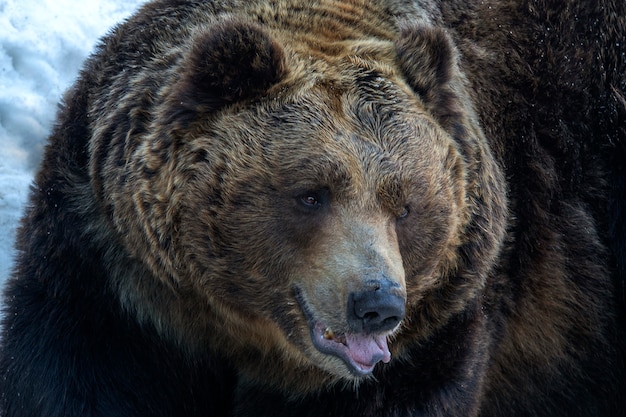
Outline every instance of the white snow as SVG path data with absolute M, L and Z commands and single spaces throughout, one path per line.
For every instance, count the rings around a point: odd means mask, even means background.
M 15 232 L 28 192 L 30 182 L 40 160 L 42 149 L 56 114 L 57 105 L 63 93 L 74 81 L 82 63 L 91 51 L 100 37 L 106 34 L 109 29 L 135 11 L 146 0 L 0 0 L 0 287 L 9 275 L 14 254 L 13 247 Z

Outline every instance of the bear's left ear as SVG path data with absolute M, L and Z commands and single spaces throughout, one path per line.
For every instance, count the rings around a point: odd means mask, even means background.
M 449 129 L 455 125 L 459 116 L 463 113 L 462 109 L 463 105 L 462 101 L 457 93 L 459 72 L 455 48 L 449 36 L 440 28 L 425 26 L 408 25 L 401 28 L 396 44 L 396 52 L 399 65 L 403 72 L 408 83 L 415 92 L 423 101 L 429 110 L 444 128 Z
M 183 72 L 179 80 L 174 86 L 168 99 L 169 121 L 184 126 L 199 113 L 209 113 L 231 103 L 261 95 L 284 78 L 287 72 L 283 50 L 262 28 L 252 23 L 230 19 L 218 23 L 209 30 L 195 36 L 193 43 L 182 64 Z
M 468 84 L 459 67 L 457 51 L 450 36 L 442 29 L 412 24 L 402 28 L 396 44 L 396 49 L 398 64 L 407 82 L 434 118 L 450 135 L 464 161 L 462 187 L 465 191 L 465 212 L 469 213 L 460 240 L 462 244 L 458 249 L 460 263 L 451 282 L 461 288 L 479 277 L 484 280 L 495 262 L 505 235 L 508 215 L 505 180 L 503 173 L 482 130 L 472 102 Z

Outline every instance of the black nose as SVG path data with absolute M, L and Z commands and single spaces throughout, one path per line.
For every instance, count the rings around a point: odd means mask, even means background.
M 405 311 L 405 298 L 397 294 L 399 286 L 388 279 L 368 282 L 367 289 L 362 291 L 351 293 L 348 299 L 348 321 L 351 328 L 356 331 L 362 331 L 368 333 L 380 332 L 393 329 L 397 326 L 404 317 Z

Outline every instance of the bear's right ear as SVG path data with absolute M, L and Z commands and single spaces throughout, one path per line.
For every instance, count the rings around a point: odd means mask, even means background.
M 183 72 L 179 80 L 174 86 L 167 100 L 168 114 L 165 119 L 180 127 L 188 125 L 199 113 L 209 113 L 229 104 L 245 99 L 260 96 L 284 78 L 287 72 L 283 50 L 262 28 L 252 23 L 233 20 L 227 20 L 216 24 L 207 31 L 195 36 L 192 46 L 183 61 Z

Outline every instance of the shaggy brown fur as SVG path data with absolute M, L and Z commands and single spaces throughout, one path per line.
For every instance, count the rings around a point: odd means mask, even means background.
M 469 1 L 237 1 L 227 2 L 163 0 L 150 3 L 103 41 L 68 95 L 35 185 L 18 240 L 20 256 L 5 296 L 7 306 L 0 363 L 2 416 L 199 416 L 203 415 L 260 416 L 614 416 L 626 413 L 624 305 L 625 89 L 626 5 L 618 1 L 581 2 Z

